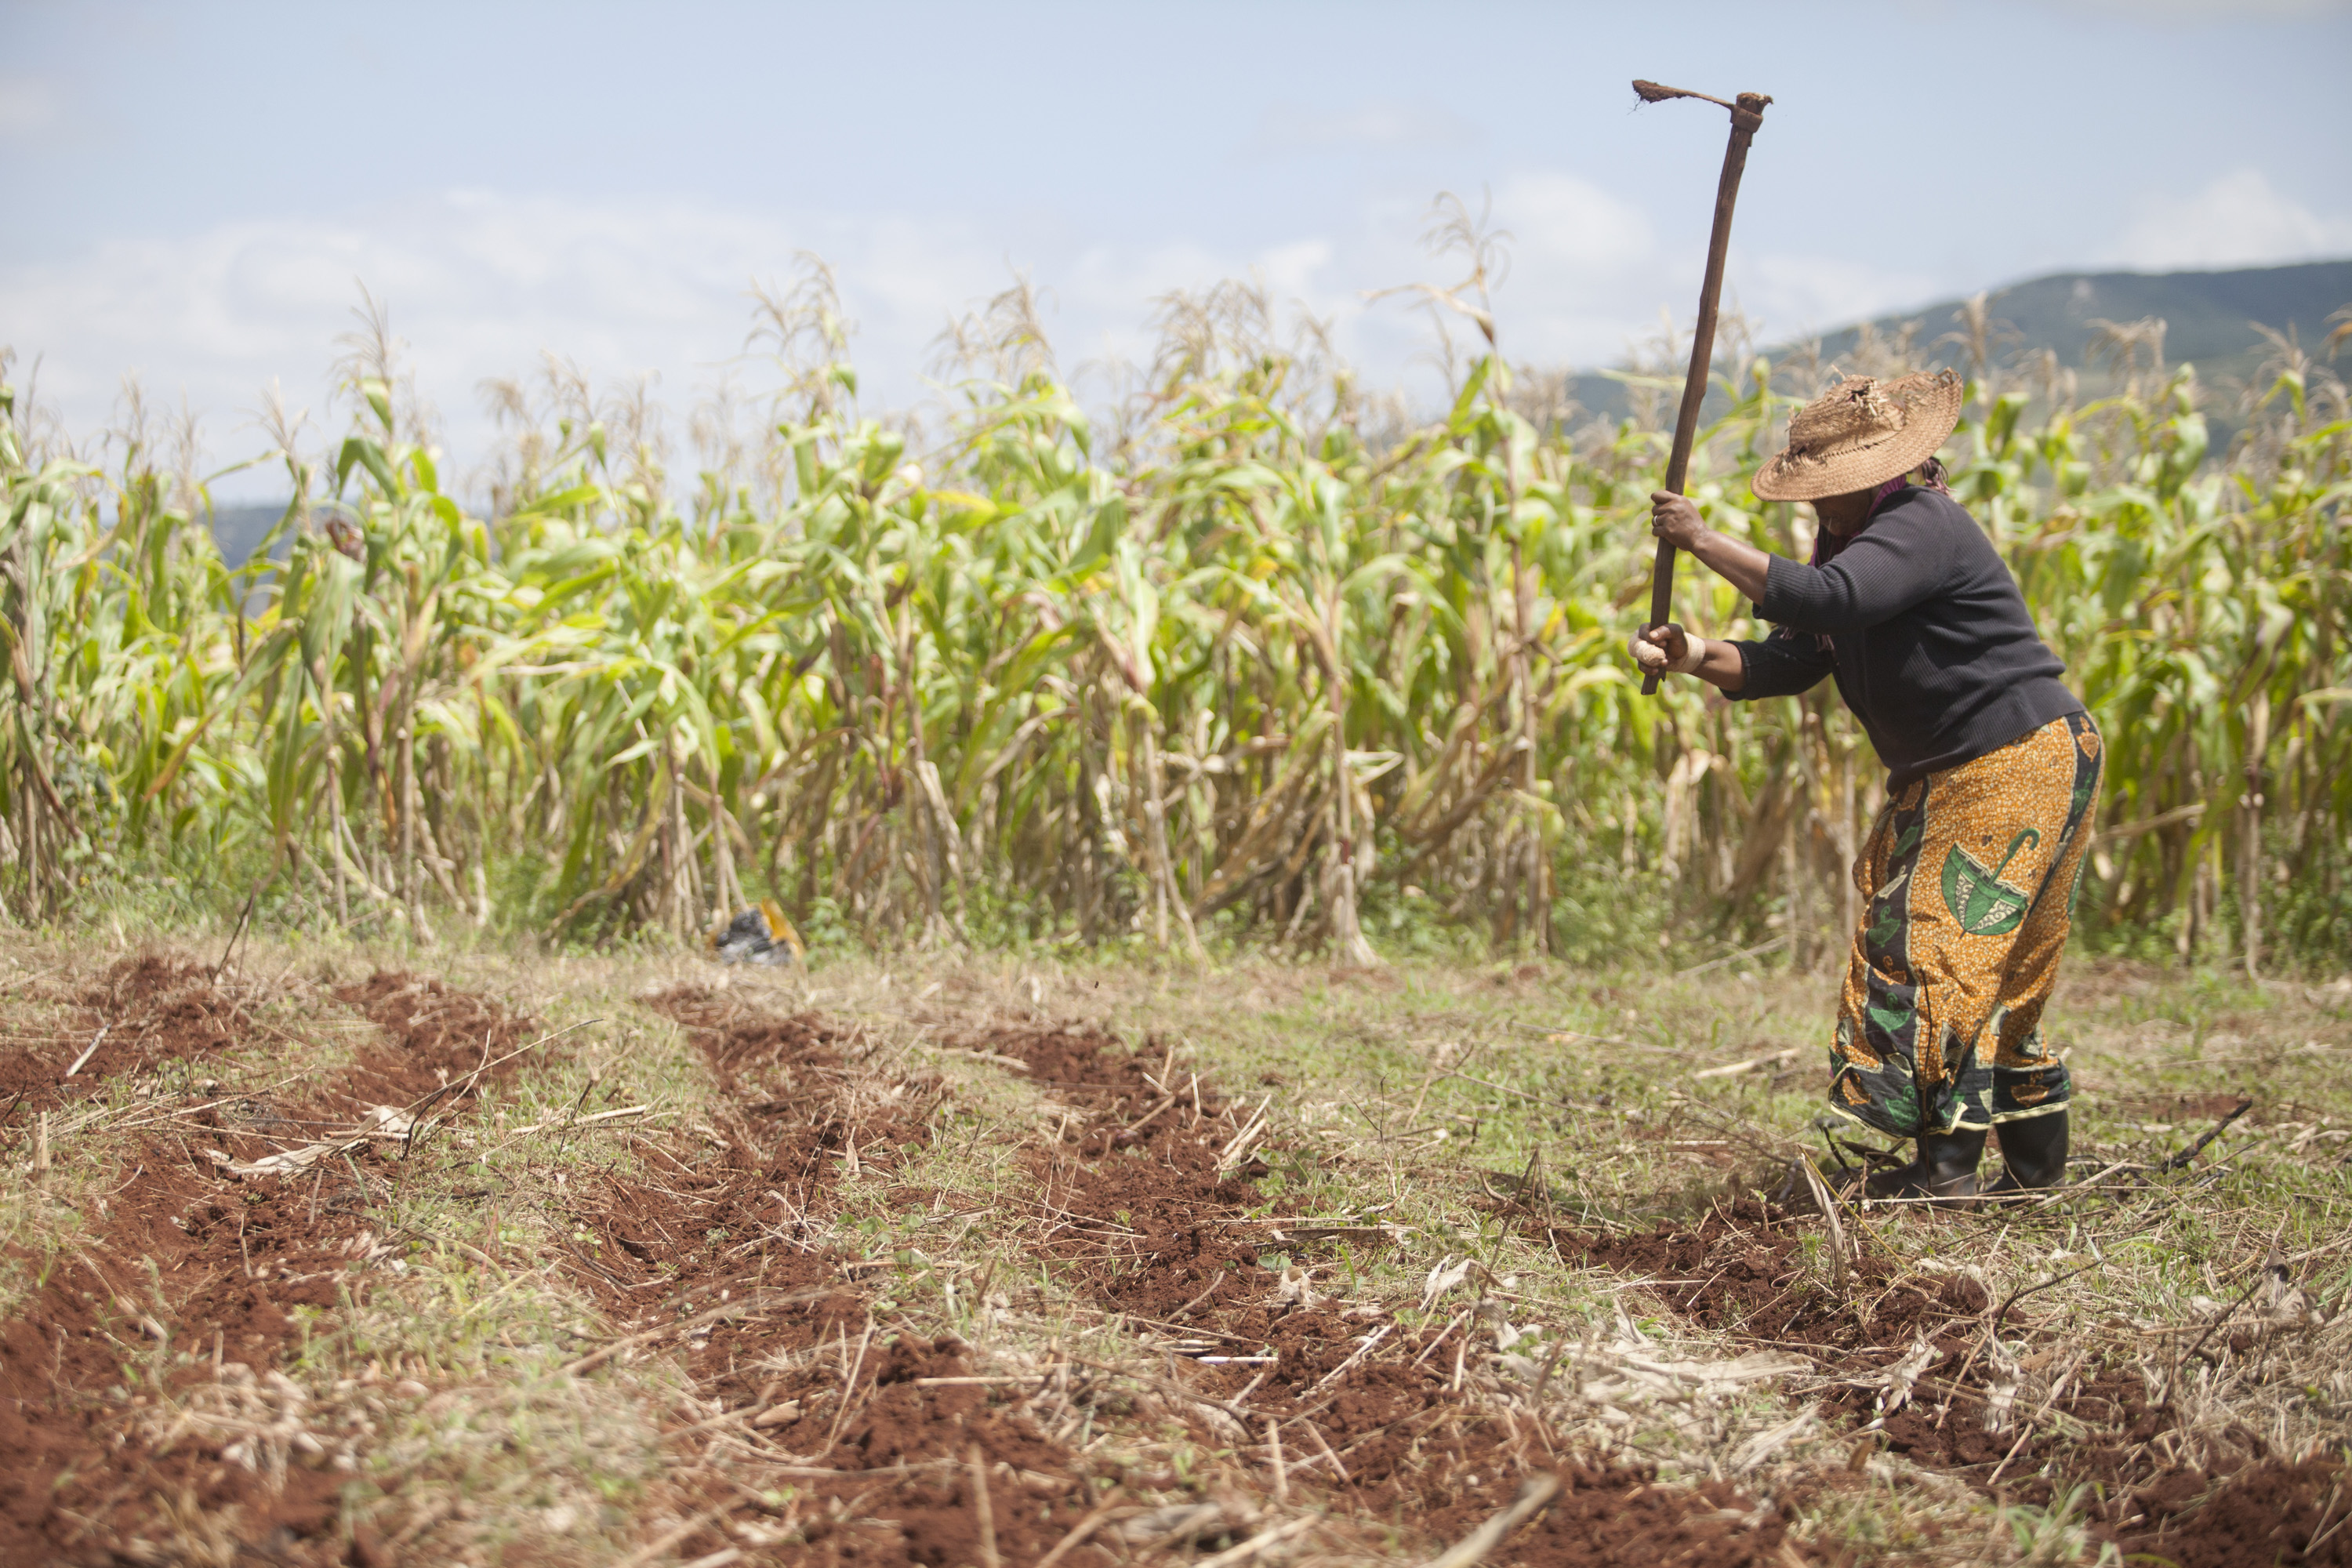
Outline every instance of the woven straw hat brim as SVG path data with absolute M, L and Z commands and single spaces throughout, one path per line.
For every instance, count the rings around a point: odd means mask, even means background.
M 1966 391 L 1958 377 L 1949 377 L 1931 384 L 1907 404 L 1906 426 L 1875 440 L 1857 443 L 1816 455 L 1784 450 L 1767 461 L 1750 481 L 1755 494 L 1765 500 L 1809 500 L 1870 489 L 1916 468 L 1936 454 L 1958 425 Z

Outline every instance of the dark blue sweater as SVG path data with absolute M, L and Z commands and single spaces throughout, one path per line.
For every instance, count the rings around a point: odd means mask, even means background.
M 1889 774 L 1890 789 L 1985 754 L 2084 706 L 2060 680 L 2064 666 L 2040 638 L 2011 574 L 1975 520 L 1948 494 L 1911 486 L 1885 503 L 1826 565 L 1817 568 L 1774 555 L 1757 614 L 1776 628 L 1764 641 L 1737 643 L 1746 675 L 1738 700 L 1797 694 L 1834 672 L 1841 695 L 1863 724 Z

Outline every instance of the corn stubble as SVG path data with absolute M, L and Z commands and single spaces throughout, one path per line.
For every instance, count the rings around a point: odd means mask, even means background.
M 696 415 L 697 480 L 678 487 L 644 395 L 597 401 L 575 371 L 489 389 L 509 440 L 486 479 L 449 484 L 373 308 L 342 365 L 349 429 L 317 451 L 280 416 L 272 438 L 297 500 L 252 560 L 220 558 L 203 487 L 139 412 L 89 458 L 12 392 L 0 451 L 7 494 L 0 604 L 11 673 L 0 700 L 0 892 L 16 919 L 47 920 L 109 878 L 175 876 L 231 908 L 262 896 L 285 923 L 432 929 L 452 920 L 582 939 L 634 928 L 695 933 L 770 893 L 820 940 L 1118 939 L 1181 949 L 1256 936 L 1371 962 L 1383 934 L 1466 927 L 1508 947 L 1587 957 L 1656 936 L 1664 910 L 1703 920 L 1719 952 L 1768 941 L 1801 962 L 1836 955 L 1853 911 L 1843 869 L 1874 805 L 1876 766 L 1834 693 L 1732 706 L 1682 682 L 1643 700 L 1622 648 L 1644 607 L 1647 500 L 1665 458 L 1655 373 L 1633 374 L 1634 416 L 1580 426 L 1556 380 L 1445 348 L 1452 405 L 1418 424 L 1360 393 L 1309 331 L 1284 334 L 1266 300 L 1235 285 L 1164 305 L 1162 353 L 1107 418 L 1091 418 L 1055 368 L 1025 289 L 1012 290 L 944 340 L 955 391 L 940 433 L 861 413 L 831 277 L 814 264 L 791 291 L 761 298 L 757 340 L 779 370 L 764 402 L 726 393 Z M 1999 542 L 2109 739 L 2109 773 L 2084 921 L 2113 944 L 2257 963 L 2343 952 L 2352 752 L 2352 536 L 2341 521 L 2352 452 L 2343 384 L 2290 342 L 2239 402 L 2243 435 L 2212 453 L 2194 370 L 2162 364 L 2160 322 L 2111 329 L 2112 395 L 2084 403 L 2054 366 L 2004 388 L 1981 310 L 1951 339 L 1974 372 L 1953 487 Z M 1714 525 L 1801 554 L 1808 516 L 1751 499 L 1745 481 L 1822 367 L 1723 352 L 1725 411 L 1702 438 L 1694 487 Z M 1677 616 L 1717 636 L 1759 632 L 1718 580 L 1684 573 Z M 1473 279 L 1429 302 L 1492 337 L 1484 241 L 1463 221 Z M 1868 342 L 1861 357 L 1917 361 L 1912 344 Z

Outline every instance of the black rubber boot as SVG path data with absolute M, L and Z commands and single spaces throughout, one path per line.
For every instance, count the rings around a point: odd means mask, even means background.
M 1912 1163 L 1873 1176 L 1865 1185 L 1866 1195 L 1873 1197 L 1929 1197 L 1960 1199 L 1973 1197 L 1978 1193 L 1977 1173 L 1987 1136 L 1983 1130 L 1958 1129 L 1948 1133 L 1922 1133 L 1916 1141 L 1916 1156 Z
M 2002 1175 L 1987 1192 L 1991 1194 L 2041 1190 L 2058 1184 L 2064 1179 L 2069 1144 L 2068 1114 L 2064 1110 L 2000 1124 L 2000 1142 L 2005 1166 Z

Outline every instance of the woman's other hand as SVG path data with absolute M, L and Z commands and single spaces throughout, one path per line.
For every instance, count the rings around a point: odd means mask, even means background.
M 1667 491 L 1653 492 L 1653 535 L 1680 550 L 1691 552 L 1706 531 L 1695 503 L 1686 497 Z
M 1678 624 L 1668 623 L 1643 627 L 1629 642 L 1629 652 L 1644 674 L 1696 672 L 1704 659 L 1707 644 L 1702 639 L 1688 636 Z

